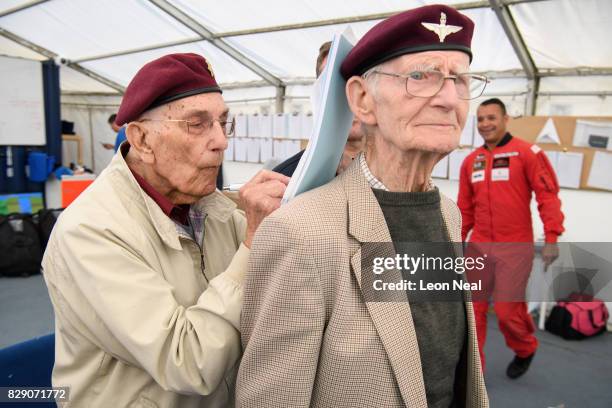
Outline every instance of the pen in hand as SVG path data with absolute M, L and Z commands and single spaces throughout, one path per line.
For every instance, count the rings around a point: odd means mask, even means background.
M 235 184 L 231 184 L 224 186 L 223 185 L 222 191 L 237 192 L 239 191 L 242 186 L 244 186 L 245 183 L 239 183 Z

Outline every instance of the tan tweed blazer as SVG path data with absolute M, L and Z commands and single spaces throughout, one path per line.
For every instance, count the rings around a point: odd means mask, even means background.
M 361 288 L 361 244 L 365 242 L 392 242 L 384 217 L 368 183 L 355 160 L 348 170 L 326 185 L 302 195 L 267 218 L 259 228 L 252 246 L 244 298 L 241 326 L 244 354 L 238 375 L 236 396 L 239 407 L 413 407 L 426 408 L 427 404 L 417 339 L 408 302 L 365 302 Z M 472 304 L 466 303 L 468 333 L 467 338 L 467 378 L 465 407 L 489 407 L 479 358 Z M 461 220 L 459 210 L 450 199 L 443 197 L 441 206 L 444 219 L 452 240 L 460 243 Z

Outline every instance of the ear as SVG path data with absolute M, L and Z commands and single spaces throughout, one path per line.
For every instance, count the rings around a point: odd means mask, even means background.
M 354 76 L 348 79 L 346 86 L 346 94 L 350 109 L 358 120 L 362 123 L 368 125 L 376 125 L 377 121 L 374 108 L 375 106 L 374 96 L 370 90 L 364 78 L 358 76 Z
M 504 125 L 507 125 L 509 121 L 509 117 L 510 118 L 508 114 L 506 114 L 503 119 Z
M 152 146 L 150 142 L 153 136 L 147 128 L 140 122 L 131 122 L 127 125 L 126 132 L 126 137 L 132 150 L 138 155 L 142 162 L 149 164 L 153 163 L 155 158 Z

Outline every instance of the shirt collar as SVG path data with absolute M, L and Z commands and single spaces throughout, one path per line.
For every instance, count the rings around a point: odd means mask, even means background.
M 190 206 L 188 204 L 178 205 L 173 204 L 169 199 L 160 193 L 149 183 L 141 176 L 137 173 L 130 169 L 136 180 L 139 185 L 145 193 L 154 200 L 157 205 L 161 208 L 165 215 L 172 219 L 174 221 L 184 225 L 188 225 L 189 210 Z
M 501 147 L 509 143 L 513 137 L 509 132 L 506 132 L 505 134 L 495 147 Z M 488 150 L 489 149 L 487 144 L 485 143 L 483 146 L 484 148 Z
M 365 177 L 372 188 L 378 189 L 386 191 L 390 191 L 381 181 L 376 178 L 370 170 L 367 164 L 365 157 L 365 153 L 361 152 L 358 159 L 362 171 Z M 433 190 L 435 188 L 433 183 L 431 179 L 427 183 L 426 191 Z
M 142 190 L 160 207 L 164 214 L 174 221 L 183 225 L 188 225 L 189 211 L 190 206 L 188 204 L 180 205 L 175 205 L 166 197 L 160 193 L 140 175 L 130 168 L 130 170 L 136 181 Z M 129 148 L 129 144 L 126 143 L 121 145 L 121 154 L 125 157 Z

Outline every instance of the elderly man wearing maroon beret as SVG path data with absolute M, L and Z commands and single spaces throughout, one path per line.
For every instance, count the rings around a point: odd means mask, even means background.
M 43 260 L 44 274 L 56 315 L 56 349 L 52 383 L 57 387 L 69 387 L 70 407 L 224 407 L 233 405 L 236 366 L 241 353 L 239 329 L 244 277 L 252 238 L 261 220 L 279 206 L 288 178 L 272 172 L 259 172 L 241 191 L 245 213 L 237 210 L 235 204 L 216 190 L 216 178 L 234 123 L 230 118 L 209 62 L 196 54 L 172 54 L 148 63 L 136 75 L 127 88 L 115 123 L 126 126 L 127 138 L 110 164 L 87 190 L 63 212 L 54 229 Z
M 481 94 L 487 79 L 469 73 L 473 21 L 451 7 L 435 5 L 406 11 L 386 19 L 367 32 L 342 63 L 341 72 L 345 79 L 348 102 L 366 135 L 366 149 L 346 171 L 327 184 L 300 196 L 265 219 L 253 243 L 246 282 L 245 301 L 241 323 L 244 354 L 239 371 L 236 398 L 239 407 L 409 407 L 413 408 L 488 407 L 488 400 L 480 364 L 473 311 L 468 292 L 459 289 L 451 301 L 418 301 L 403 280 L 398 266 L 393 266 L 393 244 L 437 242 L 447 251 L 461 251 L 452 242 L 461 242 L 461 218 L 457 206 L 439 192 L 430 179 L 434 164 L 458 146 L 468 111 L 468 100 Z M 373 273 L 383 273 L 366 262 L 379 247 L 387 268 L 383 275 L 389 293 L 377 293 Z M 446 273 L 455 276 L 457 271 L 452 269 Z

